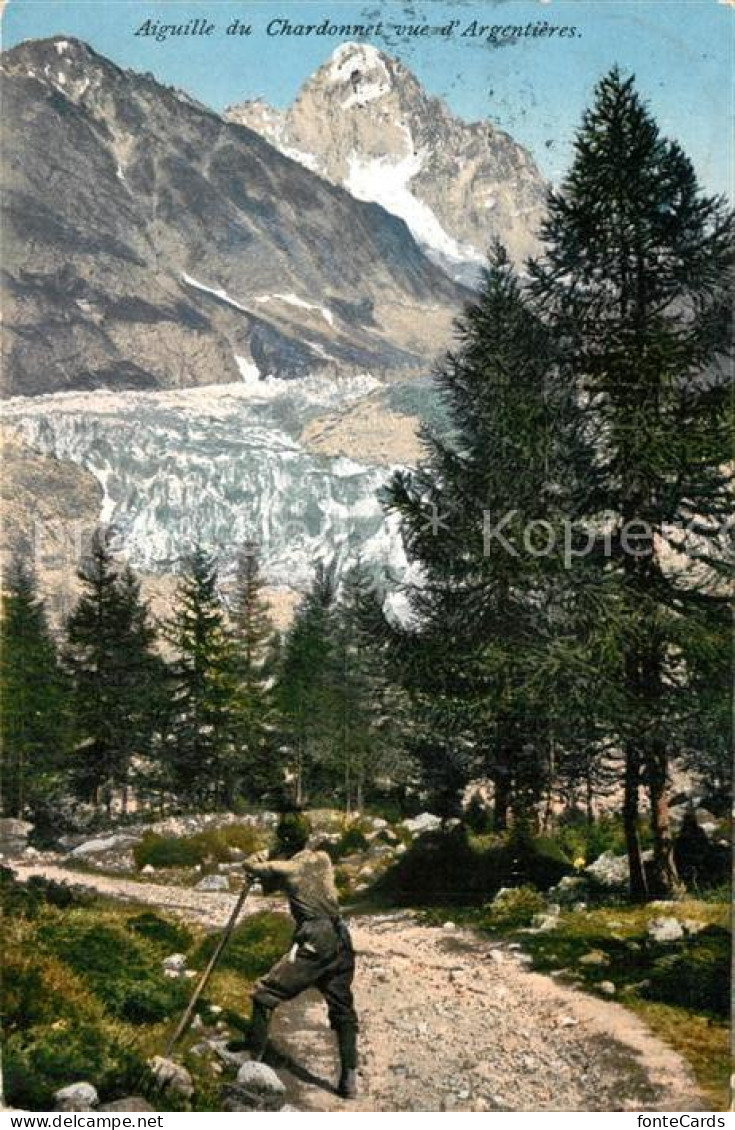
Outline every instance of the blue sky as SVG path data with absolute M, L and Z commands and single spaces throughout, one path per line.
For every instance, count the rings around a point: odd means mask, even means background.
M 490 118 L 530 148 L 545 175 L 556 181 L 570 161 L 572 137 L 598 77 L 616 62 L 636 77 L 664 132 L 678 139 L 694 162 L 705 188 L 733 195 L 732 107 L 734 7 L 719 0 L 379 0 L 243 0 L 153 0 L 10 0 L 3 19 L 3 47 L 28 39 L 64 34 L 81 38 L 120 65 L 151 72 L 162 81 L 182 87 L 215 109 L 258 95 L 278 106 L 288 105 L 307 76 L 347 37 L 270 37 L 265 32 L 270 20 L 286 17 L 293 24 L 317 24 L 326 19 L 335 24 L 382 23 L 385 35 L 368 40 L 406 61 L 428 90 L 445 98 L 456 113 L 468 119 Z M 525 24 L 539 20 L 578 29 L 574 39 L 520 39 L 506 46 L 494 46 L 482 38 L 460 35 L 474 20 L 488 25 Z M 133 34 L 148 19 L 180 24 L 195 18 L 212 20 L 217 30 L 211 38 L 172 38 L 162 43 Z M 397 38 L 394 25 L 442 25 L 458 20 L 451 39 L 435 35 L 416 41 Z M 236 17 L 254 28 L 249 37 L 228 37 L 223 32 Z

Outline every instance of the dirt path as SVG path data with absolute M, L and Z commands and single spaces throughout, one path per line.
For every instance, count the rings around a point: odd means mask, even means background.
M 357 918 L 352 927 L 359 961 L 355 987 L 361 1026 L 361 1097 L 349 1107 L 359 1111 L 525 1111 L 706 1110 L 690 1071 L 680 1057 L 651 1034 L 637 1018 L 621 1007 L 556 984 L 552 979 L 528 972 L 517 952 L 461 930 L 419 927 L 407 913 Z M 290 1102 L 302 1111 L 333 1111 L 346 1109 L 332 1088 L 337 1068 L 333 1037 L 326 1025 L 326 1011 L 319 995 L 309 993 L 277 1011 L 271 1061 L 288 1085 Z M 235 897 L 64 871 L 61 867 L 19 866 L 22 875 L 41 874 L 114 896 L 147 903 L 213 927 L 224 924 Z

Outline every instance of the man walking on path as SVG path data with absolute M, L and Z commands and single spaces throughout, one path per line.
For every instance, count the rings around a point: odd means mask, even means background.
M 270 860 L 266 851 L 250 857 L 242 864 L 247 873 L 266 882 L 267 887 L 284 889 L 297 927 L 292 948 L 255 986 L 250 1042 L 253 1055 L 261 1060 L 266 1049 L 272 1012 L 277 1005 L 312 987 L 318 988 L 326 1000 L 330 1024 L 337 1037 L 341 1064 L 338 1092 L 344 1098 L 356 1098 L 357 1035 L 358 1025 L 351 988 L 355 970 L 355 957 L 349 930 L 341 917 L 332 863 L 326 852 L 305 850 L 309 832 L 308 821 L 302 816 L 293 814 L 282 819 L 278 832 L 279 848 L 277 858 Z

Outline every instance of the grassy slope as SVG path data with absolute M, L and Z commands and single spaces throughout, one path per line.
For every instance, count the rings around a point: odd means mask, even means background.
M 143 908 L 100 900 L 62 908 L 43 903 L 29 914 L 19 905 L 6 907 L 3 963 L 5 972 L 3 991 L 6 1102 L 29 1109 L 50 1109 L 54 1090 L 84 1078 L 96 1084 L 103 1102 L 132 1093 L 142 1094 L 169 1111 L 177 1105 L 155 1093 L 145 1064 L 150 1055 L 160 1054 L 196 982 L 188 979 L 174 980 L 164 977 L 161 960 L 173 952 L 186 952 L 190 969 L 202 969 L 214 940 L 199 930 L 191 929 Z M 229 1030 L 247 1027 L 249 996 L 253 981 L 283 952 L 292 931 L 288 917 L 266 913 L 251 917 L 238 928 L 221 966 L 210 982 L 200 1013 L 209 1032 L 225 1024 Z M 207 1059 L 190 1052 L 203 1033 L 201 1028 L 186 1035 L 179 1050 L 196 1083 L 196 1109 L 219 1110 L 218 1076 L 210 1070 Z M 223 1011 L 208 1011 L 212 1003 Z

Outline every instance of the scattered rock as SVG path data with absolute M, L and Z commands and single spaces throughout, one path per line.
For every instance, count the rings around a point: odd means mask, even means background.
M 606 851 L 601 854 L 597 860 L 585 869 L 585 873 L 593 878 L 596 883 L 606 888 L 617 888 L 626 886 L 629 882 L 629 864 L 626 856 L 617 856 L 611 851 Z
M 456 929 L 456 924 L 452 921 L 448 920 L 443 923 L 443 929 L 447 931 L 452 931 Z
M 123 833 L 120 833 L 85 841 L 72 849 L 70 854 L 74 857 L 99 854 L 113 851 L 118 852 L 128 849 L 138 843 L 138 837 Z
M 560 1018 L 557 1023 L 557 1028 L 570 1028 L 578 1026 L 579 1022 L 576 1018 L 567 1015 Z
M 190 1098 L 194 1090 L 192 1078 L 188 1070 L 178 1063 L 160 1056 L 156 1056 L 149 1061 L 149 1067 L 159 1085 L 169 1089 L 174 1093 L 179 1094 L 185 1098 Z
M 242 1064 L 238 1071 L 237 1078 L 238 1085 L 250 1093 L 258 1095 L 281 1095 L 286 1093 L 286 1087 L 273 1069 L 261 1062 L 251 1061 Z
M 203 877 L 195 886 L 195 891 L 212 892 L 229 891 L 229 881 L 226 875 L 212 874 Z
M 95 1109 L 99 1102 L 98 1095 L 95 1087 L 87 1082 L 76 1082 L 57 1091 L 54 1096 L 55 1109 L 61 1111 L 89 1111 Z
M 691 935 L 696 935 L 705 929 L 705 923 L 691 919 L 685 919 L 681 923 L 686 932 Z
M 141 870 L 141 874 L 155 874 L 155 868 L 150 864 L 145 864 Z
M 681 940 L 684 936 L 684 930 L 681 923 L 675 918 L 671 916 L 663 916 L 650 921 L 648 928 L 648 934 L 656 943 L 666 943 Z
M 10 858 L 24 855 L 27 849 L 27 841 L 34 825 L 26 821 L 14 818 L 0 818 L 0 855 Z
M 614 983 L 608 980 L 605 980 L 600 983 L 599 987 L 601 992 L 605 993 L 606 995 L 613 996 L 616 994 L 616 987 Z
M 227 1045 L 228 1041 L 224 1039 L 216 1039 L 208 1041 L 209 1050 L 214 1051 L 218 1057 L 225 1065 L 238 1068 L 247 1062 L 249 1062 L 250 1054 L 246 1049 L 239 1051 L 230 1051 Z
M 599 949 L 594 949 L 581 956 L 578 963 L 587 966 L 606 966 L 610 964 L 610 958 L 605 952 Z
M 415 817 L 403 820 L 401 826 L 413 835 L 417 836 L 429 832 L 438 831 L 442 825 L 441 817 L 425 812 Z
M 179 976 L 184 970 L 186 965 L 187 959 L 185 954 L 177 953 L 168 956 L 163 960 L 162 965 L 165 972 L 172 972 Z
M 143 1097 L 137 1096 L 128 1096 L 107 1104 L 103 1105 L 98 1108 L 100 1112 L 110 1111 L 139 1112 L 152 1112 L 156 1109 L 148 1103 Z

